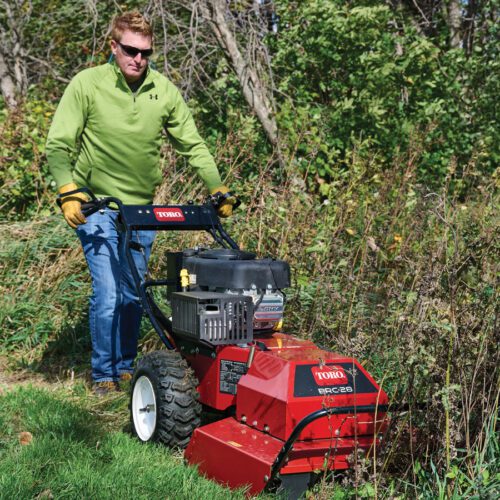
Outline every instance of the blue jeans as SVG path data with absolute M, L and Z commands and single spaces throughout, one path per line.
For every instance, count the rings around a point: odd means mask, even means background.
M 133 363 L 137 353 L 137 345 L 142 313 L 142 309 L 136 291 L 129 264 L 125 254 L 124 235 L 118 231 L 117 222 L 118 212 L 106 208 L 103 212 L 97 212 L 87 217 L 87 223 L 77 227 L 76 232 L 80 239 L 91 276 L 93 293 L 90 299 L 89 322 L 92 344 L 92 354 L 91 363 L 93 381 L 117 381 L 122 373 L 133 371 Z M 140 242 L 144 247 L 145 259 L 140 251 L 131 250 L 135 262 L 142 280 L 146 272 L 147 265 L 155 235 L 155 231 L 133 231 L 133 240 Z

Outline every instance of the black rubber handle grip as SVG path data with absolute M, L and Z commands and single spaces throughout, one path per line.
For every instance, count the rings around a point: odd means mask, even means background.
M 212 204 L 217 211 L 224 201 L 230 198 L 234 199 L 233 209 L 236 209 L 241 203 L 240 199 L 231 192 L 221 193 L 222 192 L 217 192 L 212 195 L 209 198 Z
M 81 211 L 84 216 L 87 217 L 98 211 L 102 208 L 100 204 L 92 201 L 87 203 L 82 203 L 81 207 Z

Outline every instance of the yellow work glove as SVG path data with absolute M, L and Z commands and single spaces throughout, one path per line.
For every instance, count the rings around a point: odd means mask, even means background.
M 81 203 L 89 200 L 86 195 L 82 193 L 77 193 L 66 197 L 61 197 L 61 209 L 65 219 L 69 226 L 75 229 L 78 225 L 86 223 L 86 220 L 81 211 Z M 77 185 L 73 183 L 64 185 L 60 188 L 59 193 L 62 194 L 78 189 Z
M 224 200 L 218 208 L 217 212 L 220 217 L 231 217 L 233 210 L 233 206 L 236 202 L 236 198 L 231 197 Z M 217 193 L 226 194 L 230 189 L 223 185 L 217 188 L 213 189 L 210 194 L 214 195 Z

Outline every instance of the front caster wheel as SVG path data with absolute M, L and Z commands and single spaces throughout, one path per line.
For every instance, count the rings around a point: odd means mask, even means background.
M 177 351 L 158 351 L 146 355 L 138 361 L 131 386 L 131 397 L 130 402 L 131 420 L 134 434 L 143 442 L 153 441 L 162 443 L 170 447 L 186 448 L 193 432 L 200 424 L 201 405 L 198 401 L 197 382 L 192 371 Z

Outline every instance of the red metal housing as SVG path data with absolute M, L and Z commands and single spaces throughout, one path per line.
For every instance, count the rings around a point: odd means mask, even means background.
M 273 464 L 299 422 L 307 416 L 324 408 L 341 408 L 364 407 L 364 412 L 346 412 L 317 419 L 304 427 L 279 475 L 318 471 L 326 467 L 330 469 L 344 469 L 349 467 L 349 457 L 357 447 L 367 451 L 379 442 L 377 436 L 385 428 L 385 407 L 388 403 L 388 396 L 356 360 L 320 349 L 314 343 L 281 333 L 274 333 L 258 339 L 251 364 L 251 347 L 229 346 L 218 347 L 214 358 L 198 354 L 187 358 L 199 379 L 200 402 L 213 408 L 223 410 L 235 405 L 235 416 L 196 429 L 185 454 L 188 462 L 198 464 L 200 470 L 209 477 L 234 488 L 249 484 L 252 495 L 262 491 L 271 477 Z

